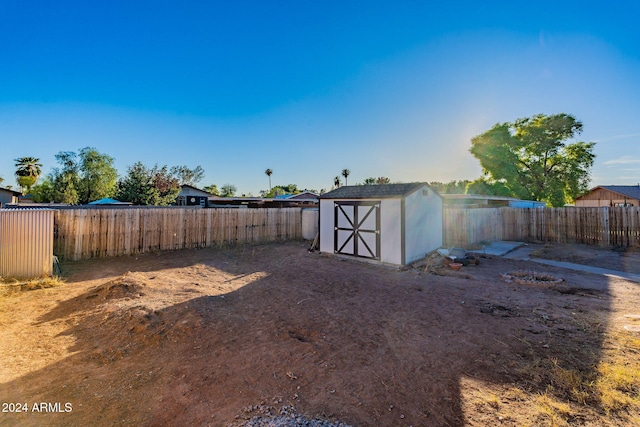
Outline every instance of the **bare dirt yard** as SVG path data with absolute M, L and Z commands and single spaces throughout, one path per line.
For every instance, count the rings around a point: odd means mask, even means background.
M 398 269 L 308 252 L 305 242 L 180 251 L 63 263 L 64 284 L 50 288 L 0 295 L 0 424 L 27 426 L 256 426 L 299 425 L 402 426 L 640 426 L 640 284 L 528 262 L 487 257 L 456 272 L 436 260 L 426 267 Z M 565 280 L 560 283 L 517 283 L 503 274 L 534 269 Z M 588 258 L 591 265 L 605 258 L 597 247 L 575 247 L 573 262 Z M 640 257 L 630 253 L 621 263 L 637 269 Z M 546 256 L 554 256 L 554 245 L 545 245 Z M 622 257 L 622 251 L 604 251 Z

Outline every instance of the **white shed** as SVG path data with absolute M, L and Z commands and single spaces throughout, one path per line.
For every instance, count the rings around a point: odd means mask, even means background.
M 442 223 L 442 197 L 426 183 L 344 186 L 320 196 L 320 252 L 364 258 L 391 264 L 404 265 L 416 261 L 442 245 L 443 228 Z

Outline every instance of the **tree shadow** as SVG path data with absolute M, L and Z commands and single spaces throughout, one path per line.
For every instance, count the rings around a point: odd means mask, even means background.
M 457 426 L 475 422 L 464 411 L 468 382 L 518 388 L 529 393 L 550 393 L 559 399 L 572 399 L 557 385 L 563 369 L 580 371 L 580 375 L 592 376 L 599 361 L 611 303 L 607 279 L 589 275 L 589 288 L 582 285 L 585 275 L 550 267 L 546 270 L 566 278 L 564 289 L 501 282 L 499 272 L 527 268 L 527 262 L 487 258 L 478 266 L 432 275 L 353 262 L 306 252 L 302 243 L 221 250 L 203 250 L 185 254 L 153 254 L 156 262 L 133 263 L 124 259 L 111 264 L 103 282 L 74 298 L 62 302 L 37 320 L 40 325 L 68 320 L 67 334 L 75 338 L 72 355 L 50 366 L 2 385 L 2 401 L 72 402 L 72 413 L 6 414 L 5 421 L 29 425 L 223 425 L 253 415 L 253 405 L 293 406 L 306 415 L 340 420 L 356 426 Z M 166 305 L 158 304 L 163 295 L 149 284 L 149 274 L 163 268 L 171 269 L 204 264 L 245 282 L 232 292 L 218 295 L 206 288 Z M 102 267 L 99 259 L 71 270 L 70 284 L 85 280 Z M 132 270 L 133 275 L 112 279 Z

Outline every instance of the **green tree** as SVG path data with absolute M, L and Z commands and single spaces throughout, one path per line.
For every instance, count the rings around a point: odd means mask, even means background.
M 56 192 L 55 186 L 50 174 L 45 176 L 41 183 L 33 186 L 30 193 L 34 202 L 39 203 L 46 203 L 54 201 Z
M 151 171 L 152 181 L 154 187 L 157 191 L 157 196 L 152 204 L 162 206 L 170 205 L 174 203 L 181 189 L 179 179 L 170 173 L 166 165 L 160 168 L 156 165 Z
M 203 187 L 203 190 L 211 194 L 216 196 L 220 196 L 220 191 L 215 183 L 211 185 Z
M 237 190 L 237 189 L 234 185 L 230 184 L 224 184 L 221 188 L 221 196 L 224 197 L 234 197 Z
M 341 177 L 338 176 L 334 177 L 334 186 L 335 188 L 339 188 L 341 184 L 340 178 Z
M 36 183 L 38 178 L 41 174 L 41 170 L 42 164 L 39 163 L 39 159 L 32 157 L 23 157 L 14 160 L 15 162 L 16 170 L 15 174 L 17 182 L 20 186 L 23 193 L 26 187 L 26 193 L 30 192 L 32 186 Z
M 278 185 L 273 187 L 267 192 L 263 190 L 261 193 L 262 197 L 270 198 L 274 198 L 278 195 L 289 194 L 298 194 L 302 192 L 297 186 L 296 184 L 289 184 L 287 185 Z
M 570 115 L 562 113 L 549 116 L 540 114 L 529 118 L 522 118 L 510 123 L 500 123 L 484 133 L 473 138 L 470 151 L 480 162 L 486 182 L 493 184 L 502 183 L 514 196 L 525 199 L 544 201 L 553 206 L 561 206 L 572 201 L 584 191 L 588 189 L 591 168 L 595 158 L 593 151 L 595 143 L 576 142 L 570 144 L 565 142 L 581 133 L 583 124 Z
M 273 170 L 268 168 L 268 169 L 265 170 L 265 174 L 268 176 L 269 182 L 269 192 L 273 191 L 272 190 L 271 183 L 271 176 L 273 172 Z
M 363 184 L 366 185 L 375 185 L 390 184 L 391 180 L 387 177 L 369 177 L 364 180 Z
M 466 190 L 471 181 L 467 180 L 453 180 L 446 183 L 439 182 L 435 181 L 428 184 L 442 194 L 462 194 L 466 193 Z
M 495 181 L 491 182 L 486 179 L 486 177 L 481 177 L 468 183 L 463 193 L 468 194 L 486 195 L 508 197 L 513 197 L 514 195 L 512 191 L 501 181 Z
M 54 156 L 61 167 L 59 168 L 53 168 L 49 176 L 53 184 L 54 190 L 50 197 L 49 202 L 56 202 L 72 204 L 77 204 L 79 199 L 78 190 L 80 180 L 79 167 L 77 160 L 77 156 L 75 152 L 60 152 Z
M 149 169 L 140 162 L 136 162 L 133 166 L 128 167 L 126 175 L 119 179 L 115 196 L 118 200 L 123 201 L 130 202 L 136 205 L 153 205 L 156 201 L 158 193 L 153 184 L 153 178 L 151 170 Z
M 98 152 L 95 148 L 89 147 L 79 150 L 79 170 L 81 178 L 79 185 L 79 202 L 85 204 L 95 200 L 107 197 L 111 197 L 115 194 L 118 176 L 117 171 L 113 165 L 114 159 L 108 155 Z
M 187 185 L 194 186 L 201 181 L 204 176 L 205 171 L 202 167 L 198 165 L 193 169 L 188 168 L 188 167 L 184 165 L 182 166 L 175 166 L 171 167 L 170 172 L 173 175 L 178 179 L 180 185 Z
M 345 168 L 341 171 L 341 175 L 344 177 L 345 181 L 345 185 L 348 185 L 348 180 L 347 182 L 348 177 L 350 174 L 351 173 L 350 170 Z
M 168 206 L 174 203 L 180 191 L 180 187 L 179 178 L 173 175 L 166 166 L 160 167 L 156 165 L 152 168 L 148 168 L 140 162 L 138 162 L 128 168 L 127 175 L 121 178 L 118 182 L 116 196 L 118 200 L 131 202 L 136 205 Z

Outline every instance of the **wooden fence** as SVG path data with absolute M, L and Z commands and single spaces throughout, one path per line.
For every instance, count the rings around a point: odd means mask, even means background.
M 125 209 L 72 209 L 55 211 L 54 226 L 54 252 L 60 259 L 71 260 L 141 253 L 154 251 L 206 247 L 227 244 L 291 240 L 302 239 L 302 212 L 300 208 L 260 209 L 129 208 Z M 470 247 L 475 244 L 500 240 L 596 244 L 603 246 L 640 246 L 640 207 L 605 207 L 599 208 L 495 208 L 479 209 L 447 208 L 443 209 L 443 247 Z
M 533 208 L 529 209 L 513 208 L 463 209 L 444 208 L 443 213 L 443 239 L 445 247 L 459 246 L 466 247 L 483 242 L 502 240 L 552 242 L 594 244 L 602 246 L 640 246 L 640 207 L 631 207 L 567 208 Z
M 60 259 L 75 260 L 98 257 L 125 255 L 155 251 L 206 247 L 227 244 L 295 239 L 302 239 L 301 208 L 268 209 L 207 209 L 185 208 L 154 208 L 148 209 L 129 208 L 125 209 L 79 209 L 59 210 L 55 212 L 54 243 L 54 252 Z

